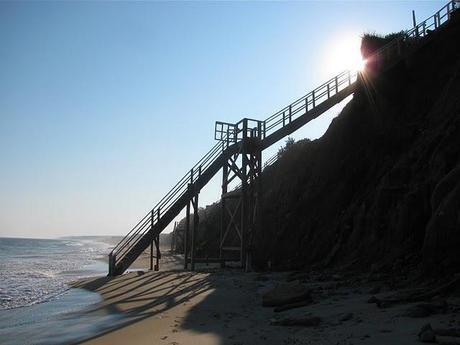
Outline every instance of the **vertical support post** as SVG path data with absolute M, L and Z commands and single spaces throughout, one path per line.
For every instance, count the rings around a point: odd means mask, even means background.
M 195 254 L 196 236 L 199 224 L 198 203 L 198 194 L 197 192 L 192 200 L 192 203 L 194 210 L 193 224 L 193 228 L 191 236 L 191 249 L 190 253 L 191 261 L 191 271 L 195 270 Z
M 289 123 L 291 123 L 292 119 L 292 105 L 289 105 Z
M 242 180 L 241 213 L 240 217 L 241 231 L 240 256 L 241 267 L 245 269 L 246 257 L 246 244 L 247 222 L 247 218 L 246 214 L 247 210 L 247 190 L 248 186 L 247 179 L 247 169 L 248 161 L 246 153 L 243 153 L 242 160 L 242 168 L 241 174 Z
M 339 92 L 338 87 L 338 78 L 336 75 L 335 80 L 335 86 L 336 94 Z
M 113 252 L 112 251 L 109 255 L 109 276 L 114 276 L 115 265 L 116 261 L 116 254 Z
M 189 241 L 190 221 L 190 202 L 189 200 L 186 206 L 186 224 L 184 236 L 184 269 L 187 270 L 188 268 L 189 245 Z M 189 191 L 190 189 L 190 184 L 189 186 Z
M 285 111 L 283 111 L 282 116 L 282 122 L 284 128 L 285 125 Z
M 173 230 L 171 236 L 171 247 L 170 249 L 172 253 L 175 251 L 175 243 L 176 231 L 177 223 L 175 220 Z
M 154 240 L 152 237 L 152 240 L 150 244 L 150 270 L 153 270 L 153 244 Z M 154 212 L 152 209 L 151 213 L 151 217 L 150 231 L 154 232 L 153 231 L 154 217 Z
M 327 95 L 329 99 L 330 97 L 330 86 L 328 82 L 327 87 Z
M 261 223 L 258 216 L 260 212 L 259 212 L 262 206 L 261 201 L 262 203 L 262 181 L 261 177 L 262 167 L 262 150 L 258 149 L 257 151 L 252 154 L 252 164 L 251 164 L 253 168 L 251 172 L 251 183 L 250 190 L 251 188 L 250 199 L 250 235 L 248 241 L 247 253 L 246 266 L 246 271 L 252 270 L 252 256 L 254 247 L 253 242 L 257 237 L 257 236 L 260 231 L 260 227 Z
M 419 35 L 419 34 L 416 22 L 415 10 L 412 10 L 412 16 L 413 24 L 413 28 L 416 29 L 416 37 L 420 36 Z
M 241 212 L 241 232 L 240 255 L 240 260 L 242 268 L 245 268 L 246 258 L 246 244 L 247 222 L 247 214 L 246 216 L 247 208 L 247 191 L 248 187 L 247 174 L 248 162 L 246 141 L 244 140 L 243 144 L 242 155 L 242 166 L 241 171 L 242 189 Z M 243 126 L 247 128 L 247 121 L 244 121 Z M 283 126 L 284 124 L 285 114 L 283 111 Z
M 159 260 L 161 255 L 160 252 L 159 245 L 159 241 L 160 233 L 158 233 L 155 237 L 156 255 L 156 263 L 154 269 L 156 271 L 160 270 L 159 269 Z M 160 207 L 157 210 L 157 223 L 159 223 L 160 219 L 161 210 Z M 153 222 L 152 224 L 152 230 L 153 228 Z
M 219 257 L 221 261 L 221 267 L 225 266 L 224 265 L 223 248 L 223 240 L 225 224 L 226 203 L 225 196 L 228 191 L 228 163 L 226 162 L 223 167 L 222 185 L 221 188 L 222 188 L 221 207 L 220 229 L 219 252 Z
M 262 169 L 261 158 L 262 155 L 258 140 L 248 140 L 248 120 L 244 119 L 240 122 L 242 135 L 240 151 L 234 154 L 223 166 L 221 209 L 220 232 L 220 242 L 219 255 L 222 267 L 227 259 L 240 260 L 241 268 L 251 270 L 252 252 L 252 244 L 256 231 L 256 216 L 261 180 L 258 178 Z M 229 180 L 233 180 L 237 176 L 241 182 L 241 186 L 239 192 L 227 196 Z M 258 122 L 257 131 L 252 131 L 252 139 L 262 139 L 265 135 L 266 122 Z M 281 115 L 286 123 L 286 118 L 289 110 L 292 116 L 292 105 L 289 109 L 287 107 Z M 230 197 L 237 200 L 233 203 L 234 207 L 228 207 L 227 200 Z M 229 257 L 225 256 L 227 251 L 238 252 L 238 257 L 232 255 Z M 265 129 L 261 133 L 261 128 Z M 229 233 L 232 229 L 233 233 Z
M 154 269 L 155 271 L 159 271 L 159 261 L 161 257 L 160 248 L 159 249 L 160 243 L 160 237 L 159 233 L 156 237 L 155 243 L 156 249 L 156 263 Z
M 152 240 L 150 244 L 150 268 L 149 268 L 151 272 L 153 269 L 153 245 L 154 241 Z
M 313 90 L 312 93 L 312 108 L 315 108 L 315 90 Z

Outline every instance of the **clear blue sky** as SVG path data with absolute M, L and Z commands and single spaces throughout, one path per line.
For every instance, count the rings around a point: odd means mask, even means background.
M 214 120 L 234 122 L 245 116 L 263 119 L 332 76 L 332 71 L 325 64 L 344 33 L 358 35 L 364 32 L 386 33 L 411 28 L 411 10 L 415 8 L 418 18 L 426 17 L 442 6 L 445 1 L 425 2 L 323 2 L 0 2 L 0 236 L 46 237 L 72 235 L 123 234 L 174 185 L 177 181 L 213 144 Z M 336 108 L 318 121 L 301 130 L 295 137 L 319 138 L 337 112 Z M 218 180 L 200 194 L 204 204 L 219 198 Z

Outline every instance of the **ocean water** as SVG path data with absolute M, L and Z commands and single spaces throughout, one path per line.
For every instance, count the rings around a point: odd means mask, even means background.
M 45 301 L 65 291 L 68 287 L 67 283 L 82 277 L 100 275 L 106 272 L 108 265 L 101 260 L 108 252 L 110 245 L 102 241 L 103 238 L 91 238 L 45 239 L 0 238 L 0 309 L 8 309 L 26 306 Z
M 107 263 L 102 260 L 107 254 L 111 245 L 108 240 L 101 237 L 82 237 L 51 240 L 47 239 L 34 239 L 0 238 L 0 344 L 70 344 L 95 334 L 107 325 L 116 323 L 117 315 L 90 316 L 82 312 L 90 309 L 101 300 L 99 294 L 80 289 L 69 288 L 68 283 L 80 278 L 107 275 Z

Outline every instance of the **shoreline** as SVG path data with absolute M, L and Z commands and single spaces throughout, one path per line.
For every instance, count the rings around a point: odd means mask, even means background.
M 100 294 L 81 289 L 73 289 L 72 282 L 79 279 L 96 279 L 106 274 L 107 266 L 102 260 L 110 245 L 104 236 L 52 239 L 44 239 L 2 238 L 2 257 L 3 269 L 1 273 L 3 285 L 0 294 L 2 305 L 0 312 L 0 344 L 68 344 L 98 332 L 103 327 L 105 322 L 115 318 L 112 314 L 108 319 L 98 318 L 93 318 L 85 313 L 102 300 Z
M 460 328 L 460 299 L 456 297 L 446 298 L 446 309 L 421 317 L 408 316 L 408 311 L 416 307 L 417 303 L 396 303 L 390 306 L 379 307 L 374 303 L 367 303 L 374 296 L 379 299 L 391 297 L 396 293 L 412 291 L 406 288 L 393 289 L 389 280 L 369 279 L 364 276 L 329 275 L 325 274 L 314 276 L 305 273 L 294 277 L 292 273 L 245 273 L 235 270 L 216 270 L 208 272 L 170 271 L 153 272 L 132 272 L 113 278 L 106 277 L 80 280 L 73 286 L 100 293 L 103 299 L 90 313 L 103 315 L 112 314 L 122 315 L 121 321 L 116 325 L 86 340 L 83 344 L 157 344 L 172 345 L 195 344 L 206 345 L 227 344 L 231 345 L 254 344 L 382 344 L 419 344 L 418 334 L 423 326 L 429 322 L 435 328 Z M 313 302 L 302 307 L 280 312 L 262 306 L 262 295 L 277 285 L 294 283 L 308 287 Z M 303 318 L 319 318 L 319 324 L 308 326 L 281 326 L 286 319 L 294 320 Z M 178 260 L 165 252 L 164 259 Z

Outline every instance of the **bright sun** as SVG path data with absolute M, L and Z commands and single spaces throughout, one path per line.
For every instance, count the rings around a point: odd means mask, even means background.
M 327 48 L 324 63 L 324 72 L 330 75 L 336 74 L 348 69 L 355 71 L 363 71 L 365 66 L 365 61 L 363 60 L 360 52 L 361 38 L 358 34 L 353 34 L 349 33 L 340 35 L 331 41 Z

